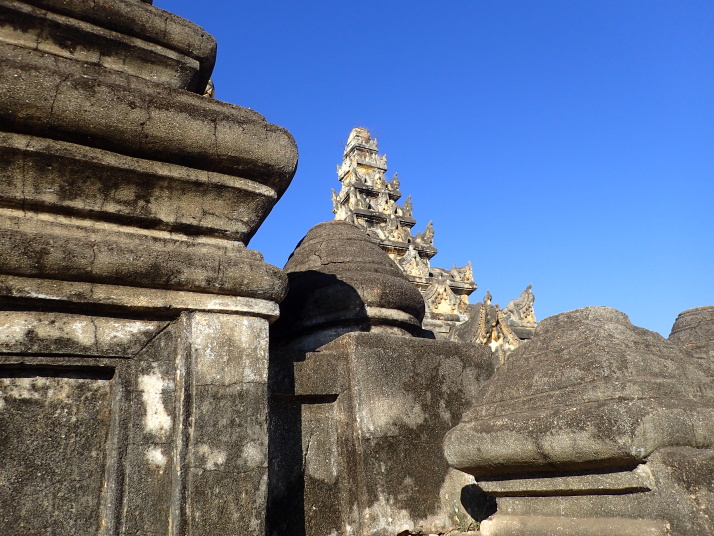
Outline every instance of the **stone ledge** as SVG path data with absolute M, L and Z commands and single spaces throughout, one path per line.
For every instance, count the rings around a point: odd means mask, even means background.
M 562 536 L 670 536 L 669 523 L 659 520 L 644 520 L 625 518 L 580 518 L 529 516 L 497 514 L 481 523 L 480 529 L 483 536 L 552 536 L 556 534 Z
M 215 39 L 196 24 L 143 2 L 132 0 L 112 0 L 108 2 L 90 2 L 86 0 L 26 0 L 25 3 L 50 11 L 94 24 L 110 30 L 151 42 L 197 60 L 202 67 L 198 83 L 200 92 L 207 83 L 215 63 L 217 45 Z
M 286 292 L 287 278 L 281 270 L 264 262 L 260 253 L 244 248 L 242 244 L 223 240 L 208 240 L 99 223 L 89 220 L 23 212 L 19 210 L 0 209 L 0 273 L 20 276 L 160 289 L 243 296 L 279 302 Z
M 6 44 L 0 44 L 0 61 L 4 65 L 0 72 L 0 122 L 7 131 L 41 136 L 98 148 L 136 157 L 173 163 L 198 169 L 242 177 L 270 187 L 280 196 L 292 180 L 297 164 L 297 148 L 291 134 L 281 127 L 267 123 L 261 115 L 253 111 L 185 91 L 173 89 L 122 73 Z
M 694 400 L 663 398 L 636 399 L 622 398 L 561 408 L 538 409 L 486 419 L 471 420 L 468 413 L 461 423 L 449 431 L 444 441 L 446 458 L 452 466 L 478 477 L 516 474 L 630 467 L 642 462 L 659 447 L 686 444 L 709 449 L 714 445 L 714 409 L 708 399 Z M 479 438 L 476 446 L 473 438 Z
M 626 470 L 604 473 L 590 473 L 577 475 L 569 474 L 555 476 L 549 475 L 520 478 L 516 475 L 512 478 L 491 480 L 479 479 L 477 483 L 488 495 L 496 497 L 547 496 L 555 495 L 559 496 L 601 494 L 617 494 L 639 492 L 652 490 L 655 486 L 652 474 L 643 464 L 630 471 Z
M 43 354 L 79 356 L 118 357 L 133 357 L 168 324 L 169 320 L 140 320 L 123 318 L 101 317 L 53 312 L 27 311 L 0 311 L 0 354 L 34 355 Z
M 198 235 L 225 238 L 245 243 L 251 237 L 277 200 L 277 192 L 265 185 L 239 177 L 189 168 L 173 164 L 131 157 L 103 150 L 55 140 L 0 131 L 0 203 L 18 208 L 75 215 L 141 227 Z
M 4 42 L 41 52 L 48 53 L 76 61 L 91 63 L 180 89 L 197 92 L 200 65 L 197 60 L 150 42 L 134 37 L 115 32 L 87 22 L 49 12 L 18 1 L 9 0 L 0 5 L 0 33 Z
M 236 296 L 225 296 L 201 293 L 142 288 L 100 284 L 0 275 L 0 303 L 41 304 L 45 306 L 49 303 L 60 305 L 72 304 L 96 307 L 110 311 L 127 311 L 157 315 L 175 315 L 183 311 L 195 311 L 239 314 L 264 318 L 270 321 L 276 320 L 280 312 L 277 303 L 267 300 Z

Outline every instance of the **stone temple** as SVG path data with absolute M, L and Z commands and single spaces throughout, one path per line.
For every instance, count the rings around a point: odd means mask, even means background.
M 5 0 L 0 3 L 0 471 L 0 535 L 200 536 L 223 535 L 371 536 L 469 533 L 489 536 L 708 536 L 714 533 L 714 305 L 681 312 L 668 339 L 632 325 L 624 313 L 605 307 L 587 307 L 535 321 L 531 287 L 501 310 L 487 294 L 482 303 L 468 303 L 475 286 L 471 265 L 444 270 L 430 265 L 436 253 L 432 223 L 416 234 L 411 199 L 403 200 L 398 178 L 385 179 L 386 161 L 366 129 L 353 129 L 337 174 L 343 187 L 332 195 L 336 219 L 310 228 L 281 270 L 246 245 L 292 181 L 297 166 L 297 145 L 290 133 L 251 110 L 209 98 L 217 43 L 202 28 L 140 0 Z
M 429 222 L 424 231 L 412 234 L 416 221 L 413 216 L 413 207 L 410 195 L 401 205 L 397 203 L 402 196 L 400 189 L 401 184 L 396 173 L 390 181 L 386 177 L 386 155 L 379 155 L 376 139 L 364 128 L 356 127 L 350 133 L 341 164 L 336 168 L 342 190 L 332 193 L 333 211 L 336 220 L 346 221 L 354 224 L 378 241 L 379 245 L 399 267 L 407 277 L 421 292 L 425 302 L 426 313 L 422 325 L 436 337 L 486 344 L 504 360 L 507 353 L 531 337 L 537 324 L 533 308 L 534 299 L 530 284 L 518 299 L 510 301 L 504 310 L 491 304 L 490 292 L 482 304 L 469 305 L 469 296 L 476 288 L 471 261 L 465 267 L 446 269 L 431 266 L 430 260 L 436 253 L 433 222 Z

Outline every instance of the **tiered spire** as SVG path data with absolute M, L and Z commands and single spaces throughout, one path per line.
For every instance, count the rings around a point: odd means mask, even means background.
M 411 196 L 407 198 L 401 205 L 397 203 L 401 197 L 400 183 L 396 172 L 391 180 L 384 178 L 387 170 L 386 156 L 378 154 L 377 140 L 364 128 L 356 127 L 351 131 L 344 152 L 342 164 L 337 167 L 337 173 L 342 186 L 340 192 L 332 192 L 333 210 L 336 219 L 353 223 L 378 240 L 379 244 L 418 288 L 425 298 L 427 315 L 424 323 L 433 321 L 440 325 L 438 331 L 445 335 L 453 324 L 467 319 L 468 297 L 477 287 L 474 282 L 471 262 L 461 269 L 454 266 L 450 270 L 432 267 L 429 260 L 438 252 L 434 246 L 434 228 L 431 220 L 423 231 L 412 236 L 412 229 L 417 222 L 413 217 Z

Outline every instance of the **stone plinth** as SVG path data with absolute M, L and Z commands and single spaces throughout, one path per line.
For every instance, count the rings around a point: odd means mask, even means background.
M 655 333 L 632 326 L 625 315 L 612 309 L 591 307 L 557 315 L 542 321 L 529 344 L 515 350 L 477 394 L 474 406 L 445 438 L 445 454 L 451 465 L 475 476 L 480 486 L 498 500 L 498 513 L 481 525 L 483 534 L 517 536 L 548 534 L 670 534 L 703 536 L 711 533 L 714 510 L 712 483 L 714 452 L 714 385 L 711 363 L 694 357 Z
M 346 334 L 313 352 L 271 351 L 270 495 L 269 534 L 392 536 L 406 530 L 428 533 L 446 533 L 458 527 L 461 519 L 467 519 L 465 508 L 474 516 L 481 506 L 472 499 L 473 478 L 449 467 L 439 447 L 447 430 L 460 419 L 482 381 L 493 373 L 490 350 L 480 345 L 372 333 L 356 332 Z
M 0 9 L 0 300 L 0 425 L 4 431 L 0 454 L 4 486 L 0 486 L 0 524 L 3 534 L 162 534 L 167 535 L 263 534 L 267 486 L 267 408 L 268 324 L 277 318 L 288 281 L 283 273 L 245 245 L 290 182 L 298 155 L 291 135 L 254 112 L 202 96 L 215 61 L 215 41 L 199 27 L 143 2 L 128 0 L 105 2 L 37 0 L 4 2 Z

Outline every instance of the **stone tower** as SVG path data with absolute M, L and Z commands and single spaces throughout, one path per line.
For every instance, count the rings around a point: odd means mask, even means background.
M 206 536 L 212 534 L 264 535 L 267 494 L 267 417 L 268 329 L 288 288 L 285 274 L 245 246 L 290 183 L 297 164 L 297 147 L 291 134 L 254 111 L 203 96 L 214 65 L 217 42 L 200 27 L 143 1 L 32 0 L 0 2 L 0 431 L 0 532 L 5 536 L 36 534 Z
M 442 269 L 431 266 L 430 259 L 438 252 L 434 245 L 434 229 L 431 221 L 422 233 L 411 234 L 417 220 L 413 219 L 411 196 L 407 198 L 401 205 L 397 203 L 401 197 L 399 180 L 396 173 L 390 181 L 384 176 L 387 170 L 386 155 L 378 154 L 377 140 L 364 128 L 356 127 L 351 130 L 344 152 L 342 164 L 338 166 L 337 173 L 342 186 L 339 194 L 333 190 L 332 197 L 335 219 L 347 221 L 356 225 L 378 241 L 379 245 L 401 269 L 407 277 L 421 292 L 426 304 L 425 328 L 434 332 L 436 336 L 445 337 L 452 327 L 468 319 L 468 296 L 478 287 L 474 282 L 471 262 L 461 268 Z

